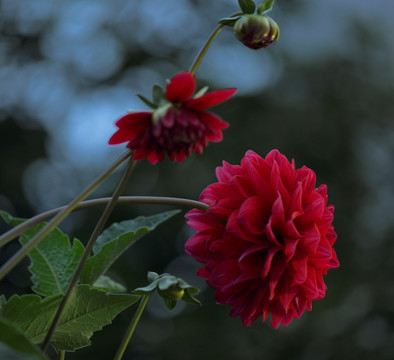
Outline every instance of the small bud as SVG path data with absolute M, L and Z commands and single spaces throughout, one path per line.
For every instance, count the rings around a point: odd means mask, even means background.
M 174 300 L 176 301 L 181 299 L 184 295 L 184 289 L 181 288 L 177 285 L 173 285 L 169 287 L 169 288 L 161 290 L 162 289 L 158 289 L 158 292 L 160 296 L 167 299 Z
M 245 45 L 250 48 L 254 49 L 258 49 L 269 46 L 271 44 L 275 43 L 279 37 L 279 27 L 275 21 L 271 18 L 267 16 L 255 14 L 249 14 L 243 16 L 235 22 L 234 28 L 235 36 Z

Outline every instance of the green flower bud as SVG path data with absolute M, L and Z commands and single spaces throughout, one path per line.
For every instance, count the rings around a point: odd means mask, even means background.
M 258 49 L 269 46 L 271 44 L 275 43 L 279 37 L 279 27 L 275 21 L 271 18 L 267 16 L 255 14 L 247 14 L 238 19 L 235 24 L 234 27 L 235 36 L 245 45 L 253 49 Z
M 181 299 L 184 295 L 184 289 L 181 288 L 177 285 L 173 285 L 166 289 L 161 289 L 159 288 L 157 289 L 160 296 L 167 299 L 174 300 L 176 301 Z

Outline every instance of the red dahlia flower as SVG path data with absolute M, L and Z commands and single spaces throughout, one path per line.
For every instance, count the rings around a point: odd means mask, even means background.
M 118 129 L 109 140 L 109 145 L 128 142 L 127 147 L 135 150 L 133 158 L 137 160 L 146 158 L 153 164 L 163 160 L 166 153 L 172 162 L 176 159 L 179 163 L 193 151 L 200 154 L 209 141 L 218 142 L 222 140 L 222 129 L 229 126 L 222 119 L 206 110 L 208 108 L 223 102 L 231 97 L 237 91 L 233 89 L 227 89 L 209 92 L 204 89 L 193 96 L 196 86 L 196 80 L 190 72 L 183 72 L 174 76 L 167 85 L 165 96 L 154 104 L 156 109 L 152 112 L 136 112 L 125 115 L 116 122 Z
M 327 206 L 327 193 L 326 186 L 322 185 L 315 189 L 315 173 L 305 166 L 298 169 L 276 150 L 272 150 L 265 159 L 251 151 L 247 152 L 240 165 L 231 165 L 225 162 L 215 171 L 219 182 L 210 185 L 202 192 L 200 200 L 210 206 L 206 212 L 194 209 L 187 213 L 188 225 L 198 232 L 188 240 L 185 246 L 187 254 L 206 265 L 198 270 L 199 275 L 207 279 L 207 283 L 216 290 L 215 299 L 218 303 L 232 306 L 231 316 L 240 316 L 244 325 L 249 326 L 262 314 L 264 322 L 271 312 L 271 324 L 275 329 L 281 324 L 288 325 L 293 318 L 299 318 L 305 310 L 311 311 L 312 300 L 324 298 L 326 287 L 322 279 L 329 269 L 339 267 L 335 251 L 332 247 L 336 239 L 336 234 L 332 225 L 334 206 Z

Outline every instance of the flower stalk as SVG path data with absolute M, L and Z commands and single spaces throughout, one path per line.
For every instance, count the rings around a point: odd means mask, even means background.
M 210 46 L 215 39 L 219 34 L 223 28 L 225 24 L 219 24 L 211 34 L 205 43 L 200 50 L 189 69 L 189 72 L 194 75 L 197 69 L 205 55 Z M 241 11 L 230 16 L 231 17 L 235 17 L 239 16 L 243 14 Z
M 115 355 L 114 360 L 121 360 L 133 334 L 136 327 L 150 297 L 150 294 L 146 294 L 148 295 L 143 296 L 138 308 L 135 313 L 129 325 L 128 329 L 127 329 L 120 345 L 116 354 Z
M 199 201 L 189 199 L 172 197 L 146 196 L 119 196 L 117 203 L 125 205 L 128 204 L 162 205 L 179 206 L 199 209 L 204 211 L 208 209 L 208 205 Z M 40 223 L 48 220 L 54 217 L 58 213 L 66 208 L 66 206 L 62 206 L 37 215 L 29 219 L 5 233 L 3 240 L 0 244 L 1 247 L 31 228 Z M 105 205 L 111 200 L 111 197 L 107 197 L 103 198 L 100 198 L 82 201 L 72 210 L 74 211 L 81 210 L 95 207 Z

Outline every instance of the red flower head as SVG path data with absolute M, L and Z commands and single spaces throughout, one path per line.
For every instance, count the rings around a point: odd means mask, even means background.
M 205 109 L 223 102 L 231 97 L 237 91 L 233 89 L 227 89 L 211 92 L 201 91 L 193 96 L 196 86 L 195 76 L 188 72 L 183 72 L 174 76 L 167 85 L 165 95 L 158 103 L 154 112 L 136 112 L 125 115 L 116 122 L 118 129 L 109 140 L 109 145 L 129 142 L 127 147 L 135 150 L 133 158 L 137 160 L 146 158 L 153 164 L 163 160 L 166 153 L 171 160 L 181 162 L 193 151 L 200 154 L 209 141 L 218 142 L 222 140 L 222 129 L 227 128 L 229 124 Z
M 271 312 L 271 324 L 275 329 L 281 324 L 288 325 L 293 318 L 299 318 L 305 310 L 311 310 L 311 301 L 324 298 L 326 287 L 322 278 L 328 269 L 339 267 L 335 251 L 332 247 L 336 239 L 336 234 L 332 225 L 334 206 L 327 206 L 327 193 L 326 186 L 322 185 L 315 189 L 315 173 L 305 166 L 298 169 L 276 150 L 272 150 L 264 159 L 252 151 L 248 151 L 242 161 L 240 166 L 223 163 L 223 167 L 218 167 L 216 173 L 219 182 L 210 185 L 202 192 L 200 200 L 210 206 L 206 212 L 194 209 L 187 213 L 188 225 L 198 232 L 186 242 L 185 247 L 187 254 L 206 265 L 198 270 L 199 275 L 207 279 L 207 283 L 216 290 L 215 298 L 218 303 L 232 306 L 231 316 L 240 316 L 244 325 L 249 326 L 262 314 L 264 322 Z

